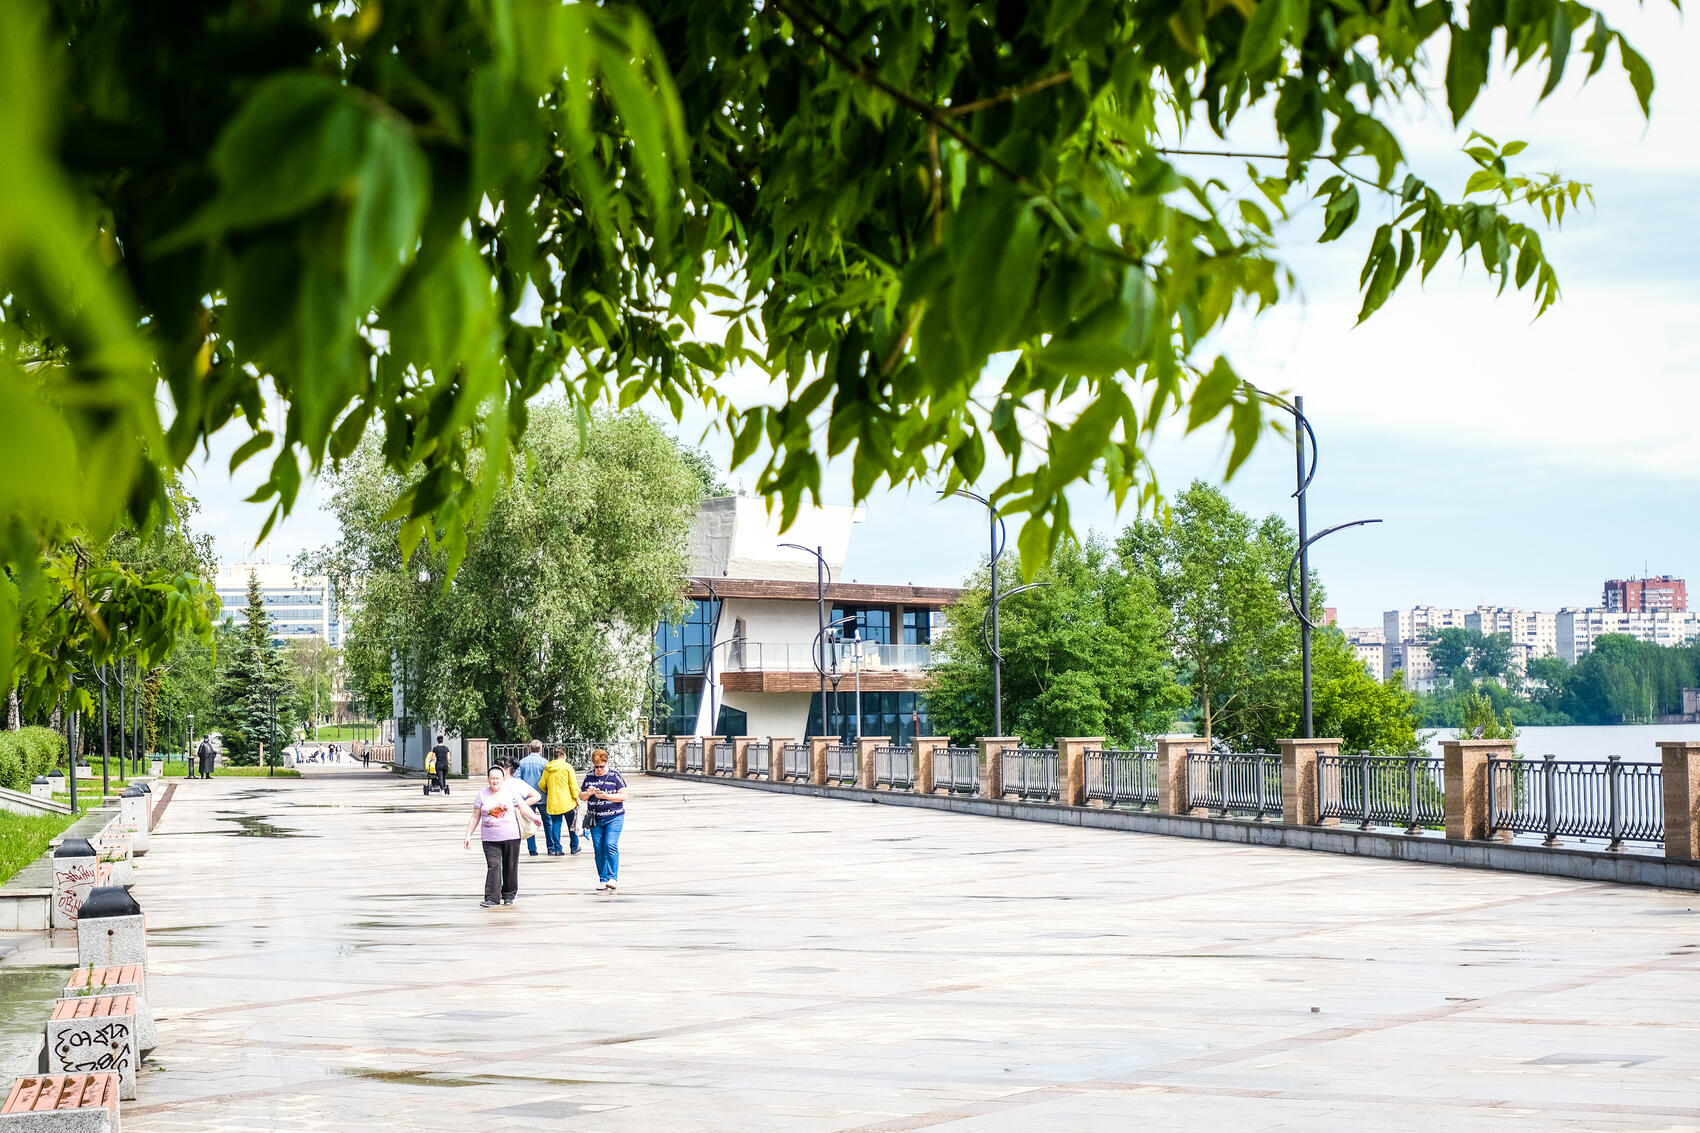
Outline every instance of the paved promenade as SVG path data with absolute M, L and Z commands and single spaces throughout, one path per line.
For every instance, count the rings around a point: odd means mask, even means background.
M 183 782 L 156 832 L 135 891 L 148 916 L 160 1048 L 123 1120 L 127 1133 L 209 1130 L 728 1130 L 1081 1130 L 1360 1127 L 1381 1130 L 1502 1127 L 1521 1117 L 1549 1129 L 1700 1129 L 1700 899 L 1696 895 L 1010 822 L 655 780 L 635 779 L 618 897 L 597 896 L 590 857 L 524 859 L 516 907 L 479 909 L 482 856 L 459 847 L 471 792 L 422 799 L 417 782 L 312 766 L 303 782 Z

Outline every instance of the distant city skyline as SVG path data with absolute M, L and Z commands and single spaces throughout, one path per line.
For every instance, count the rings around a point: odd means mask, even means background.
M 1362 242 L 1312 245 L 1318 208 L 1298 208 L 1283 249 L 1304 287 L 1303 297 L 1256 320 L 1242 319 L 1220 339 L 1241 373 L 1264 388 L 1303 393 L 1320 441 L 1321 466 L 1309 500 L 1312 528 L 1372 516 L 1385 522 L 1332 536 L 1315 547 L 1312 561 L 1343 624 L 1376 625 L 1385 610 L 1423 604 L 1465 607 L 1487 604 L 1542 610 L 1599 605 L 1601 580 L 1648 573 L 1700 578 L 1700 527 L 1683 521 L 1682 503 L 1700 489 L 1700 336 L 1700 234 L 1691 221 L 1691 190 L 1700 180 L 1700 154 L 1686 139 L 1700 116 L 1700 70 L 1688 65 L 1694 39 L 1672 10 L 1652 8 L 1623 13 L 1622 27 L 1646 52 L 1659 82 L 1648 126 L 1623 83 L 1580 85 L 1582 68 L 1572 67 L 1558 93 L 1531 114 L 1542 76 L 1535 70 L 1489 87 L 1464 124 L 1497 138 L 1529 141 L 1518 162 L 1591 182 L 1599 205 L 1570 213 L 1562 231 L 1542 234 L 1565 288 L 1562 302 L 1536 322 L 1526 296 L 1510 291 L 1500 298 L 1478 271 L 1446 258 L 1421 290 L 1407 287 L 1372 320 L 1354 329 Z M 965 500 L 937 501 L 931 487 L 873 493 L 845 564 L 846 578 L 956 585 L 985 553 L 984 516 Z M 227 458 L 244 437 L 227 428 L 192 488 L 205 505 L 200 521 L 227 558 L 244 554 L 265 520 L 266 506 L 244 504 L 268 461 L 255 459 L 229 478 Z M 1225 490 L 1236 505 L 1254 514 L 1277 513 L 1292 523 L 1292 449 L 1271 434 Z M 1219 482 L 1226 457 L 1219 434 L 1182 436 L 1182 420 L 1165 421 L 1151 454 L 1162 489 L 1172 497 L 1195 477 Z M 1428 107 L 1411 107 L 1401 140 L 1423 168 L 1454 193 L 1472 164 L 1455 151 L 1463 140 Z M 318 487 L 308 483 L 297 508 L 261 549 L 277 562 L 335 539 L 334 524 L 316 508 Z M 1088 483 L 1071 496 L 1077 530 L 1112 533 L 1128 522 Z M 825 473 L 823 502 L 849 503 L 848 464 L 840 460 Z M 741 373 L 723 381 L 736 398 L 776 397 L 758 377 Z M 731 444 L 715 434 L 704 445 L 724 465 Z M 727 475 L 729 484 L 752 484 L 759 469 L 748 465 Z M 681 430 L 694 443 L 707 421 L 691 414 Z

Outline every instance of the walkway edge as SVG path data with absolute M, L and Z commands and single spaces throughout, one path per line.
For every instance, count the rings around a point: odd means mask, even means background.
M 996 800 L 964 796 L 928 795 L 758 780 L 741 780 L 650 770 L 647 775 L 672 780 L 886 805 L 911 807 L 1000 818 L 1401 861 L 1695 891 L 1700 891 L 1700 861 L 1575 849 L 1553 849 L 1496 842 L 1465 841 L 1331 827 L 1298 826 Z

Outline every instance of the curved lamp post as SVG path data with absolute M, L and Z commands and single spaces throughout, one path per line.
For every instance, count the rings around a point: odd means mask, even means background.
M 813 556 L 817 561 L 817 593 L 819 624 L 818 642 L 820 654 L 816 659 L 816 667 L 821 676 L 820 688 L 822 733 L 826 735 L 827 699 L 827 681 L 824 660 L 824 639 L 827 625 L 826 608 L 826 588 L 830 582 L 830 573 L 821 547 L 811 548 L 795 543 L 779 543 L 780 547 L 795 549 Z
M 998 564 L 1006 545 L 1006 526 L 995 505 L 987 498 L 966 489 L 960 488 L 948 493 L 940 492 L 941 497 L 948 494 L 963 497 L 979 503 L 988 510 L 990 594 L 990 636 L 987 642 L 992 654 L 994 730 L 995 735 L 1002 737 L 1001 657 L 998 650 L 999 636 L 998 608 L 1002 599 L 999 593 Z
M 1286 589 L 1289 606 L 1299 621 L 1301 638 L 1302 698 L 1302 739 L 1314 738 L 1313 713 L 1313 688 L 1311 634 L 1317 625 L 1309 615 L 1309 547 L 1328 535 L 1347 528 L 1383 522 L 1379 519 L 1358 520 L 1331 526 L 1312 536 L 1308 534 L 1307 494 L 1317 469 L 1317 446 L 1314 431 L 1304 411 L 1304 398 L 1296 395 L 1292 403 L 1246 384 L 1262 400 L 1293 415 L 1295 422 L 1296 489 L 1291 497 L 1297 500 L 1298 546 L 1289 564 Z M 1299 593 L 1295 600 L 1292 578 L 1295 567 L 1299 570 Z M 1310 440 L 1310 460 L 1307 468 L 1306 437 Z

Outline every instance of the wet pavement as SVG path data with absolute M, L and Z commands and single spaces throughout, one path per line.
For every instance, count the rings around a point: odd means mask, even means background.
M 591 857 L 522 859 L 519 904 L 481 910 L 482 855 L 460 848 L 471 792 L 422 798 L 418 782 L 331 766 L 298 781 L 217 780 L 182 784 L 139 867 L 161 1044 L 123 1118 L 126 1132 L 218 1130 L 750 1130 L 1047 1130 L 1497 1127 L 1521 1117 L 1555 1129 L 1700 1129 L 1700 895 L 1059 827 L 655 780 L 634 781 L 618 897 L 595 895 Z

